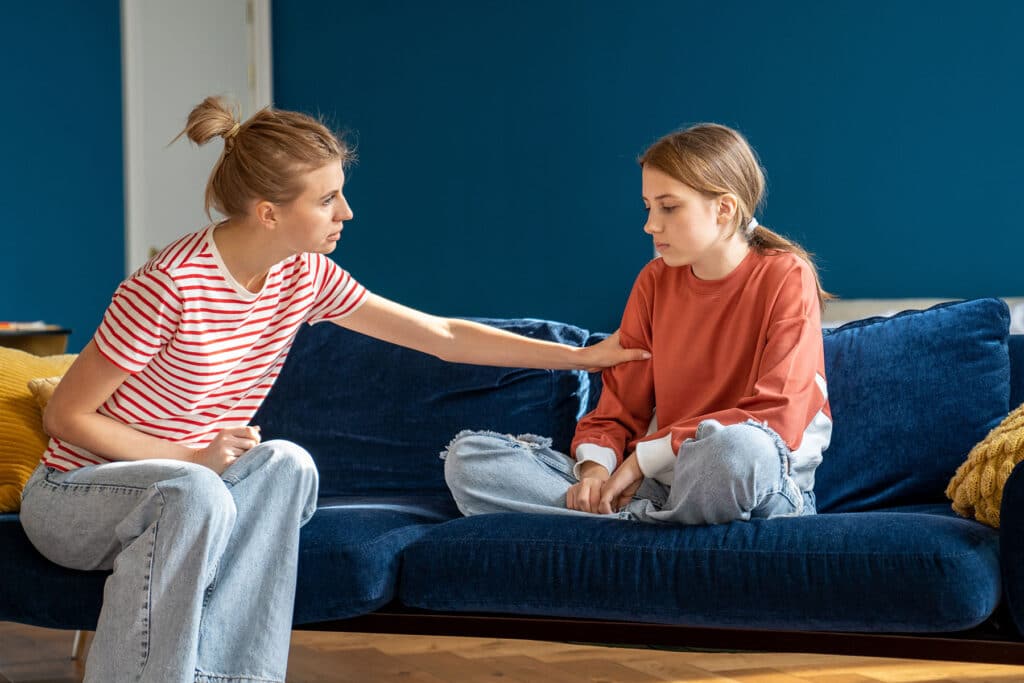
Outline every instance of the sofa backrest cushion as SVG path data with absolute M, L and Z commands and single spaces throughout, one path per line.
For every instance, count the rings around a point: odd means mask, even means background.
M 1010 377 L 1007 343 L 1009 316 L 1007 304 L 995 298 L 942 304 L 923 311 L 909 311 L 886 318 L 870 318 L 825 331 L 824 345 L 829 396 L 834 425 L 831 443 L 818 470 L 815 488 L 819 512 L 848 511 L 943 501 L 945 487 L 972 447 L 1005 417 L 1009 409 Z
M 1008 345 L 1010 360 L 1010 406 L 1011 410 L 1024 403 L 1024 334 L 1011 334 L 1008 340 Z
M 322 323 L 300 330 L 279 379 L 251 423 L 261 426 L 262 439 L 286 438 L 307 448 L 318 464 L 321 496 L 352 495 L 382 492 L 447 492 L 439 454 L 460 429 L 474 429 L 516 433 L 532 433 L 553 437 L 554 447 L 567 450 L 588 388 L 585 372 L 499 368 L 447 363 L 431 356 L 348 331 L 332 323 Z M 484 323 L 527 336 L 581 346 L 590 333 L 573 325 L 530 319 L 476 319 Z

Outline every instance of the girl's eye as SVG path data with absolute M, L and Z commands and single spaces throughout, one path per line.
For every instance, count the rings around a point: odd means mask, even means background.
M 662 206 L 662 211 L 666 213 L 670 213 L 674 211 L 674 210 L 679 207 L 675 206 Z
M 335 199 L 335 195 L 331 195 L 325 199 L 323 203 L 324 205 L 328 205 L 332 203 Z

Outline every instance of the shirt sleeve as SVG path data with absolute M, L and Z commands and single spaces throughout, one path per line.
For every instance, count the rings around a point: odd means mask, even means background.
M 654 407 L 653 361 L 623 363 L 603 371 L 601 396 L 596 407 L 578 422 L 571 448 L 579 463 L 589 460 L 597 461 L 613 470 L 621 463 L 628 443 L 645 434 L 652 418 Z M 619 330 L 623 347 L 651 350 L 651 317 L 654 286 L 654 270 L 649 265 L 638 276 L 626 305 Z
M 182 307 L 182 299 L 175 283 L 169 274 L 159 269 L 152 269 L 138 272 L 123 282 L 115 292 L 102 321 L 93 338 L 96 347 L 108 360 L 123 370 L 133 374 L 141 371 L 172 337 L 178 326 Z
M 825 406 L 823 342 L 816 282 L 809 268 L 802 265 L 786 273 L 769 310 L 769 318 L 764 346 L 757 359 L 757 373 L 752 392 L 741 399 L 735 407 L 687 418 L 665 426 L 636 443 L 638 463 L 646 476 L 655 476 L 671 467 L 683 441 L 694 436 L 698 425 L 705 420 L 714 419 L 725 425 L 737 424 L 750 420 L 766 424 L 782 438 L 790 449 L 795 450 L 800 446 L 804 433 L 814 418 Z
M 346 317 L 358 309 L 366 300 L 368 291 L 332 260 L 321 254 L 310 254 L 309 266 L 314 286 L 314 301 L 307 321 L 311 324 L 327 320 L 335 320 Z

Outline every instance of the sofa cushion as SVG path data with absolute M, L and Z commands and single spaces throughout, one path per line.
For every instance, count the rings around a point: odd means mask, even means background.
M 395 595 L 400 553 L 435 523 L 457 517 L 458 511 L 446 496 L 392 498 L 347 498 L 321 499 L 316 515 L 302 528 L 294 620 L 296 624 L 347 618 L 367 613 L 391 601 Z M 0 520 L 0 576 L 6 577 L 0 588 L 0 621 L 12 621 L 51 628 L 95 630 L 108 571 L 72 571 L 48 561 L 34 549 L 22 530 L 17 514 L 2 514 Z
M 263 438 L 286 438 L 304 446 L 318 462 L 322 496 L 408 491 L 447 493 L 440 454 L 454 435 L 464 429 L 551 435 L 557 448 L 568 449 L 587 386 L 585 372 L 576 372 L 499 368 L 447 363 L 434 357 L 354 333 L 328 322 L 301 329 L 277 382 L 252 422 L 261 427 Z M 581 346 L 588 332 L 567 324 L 536 320 L 482 320 L 487 324 L 527 336 Z
M 991 615 L 1001 597 L 997 531 L 952 515 L 915 512 L 861 512 L 688 527 L 650 525 L 617 520 L 505 513 L 462 518 L 431 528 L 405 552 L 400 581 L 400 600 L 408 606 L 439 611 L 508 613 L 672 623 L 690 626 L 876 632 L 945 632 L 973 627 Z
M 302 530 L 294 620 L 295 624 L 341 619 L 368 613 L 392 601 L 395 595 L 401 553 L 435 523 L 458 517 L 458 510 L 447 496 L 420 496 L 399 498 L 343 497 L 320 500 L 317 512 Z
M 1004 601 L 1019 636 L 1024 636 L 1024 466 L 1018 466 L 1006 482 L 1001 504 L 1001 533 L 1000 558 L 1003 570 Z
M 95 629 L 101 603 L 104 584 L 108 573 L 101 571 L 80 571 L 64 568 L 49 561 L 38 552 L 27 538 L 16 514 L 0 514 L 0 574 L 4 579 L 0 586 L 0 621 L 10 621 L 50 628 L 75 629 Z
M 817 472 L 815 488 L 819 511 L 858 511 L 887 506 L 944 501 L 945 487 L 972 447 L 1006 416 L 1009 404 L 1008 307 L 999 299 L 984 299 L 938 305 L 925 311 L 909 311 L 887 318 L 870 318 L 825 331 L 824 346 L 829 396 L 834 424 L 832 441 Z

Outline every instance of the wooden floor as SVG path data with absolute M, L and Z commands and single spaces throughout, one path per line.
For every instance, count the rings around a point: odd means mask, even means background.
M 350 682 L 367 683 L 431 683 L 454 682 L 522 683 L 642 683 L 652 682 L 786 683 L 969 682 L 1001 683 L 1024 682 L 1024 666 L 955 663 L 894 659 L 785 654 L 679 652 L 650 649 L 612 648 L 542 642 L 465 638 L 298 632 L 293 634 L 288 681 L 292 683 Z M 69 660 L 72 634 L 0 622 L 0 683 L 79 683 L 82 675 L 81 664 Z

